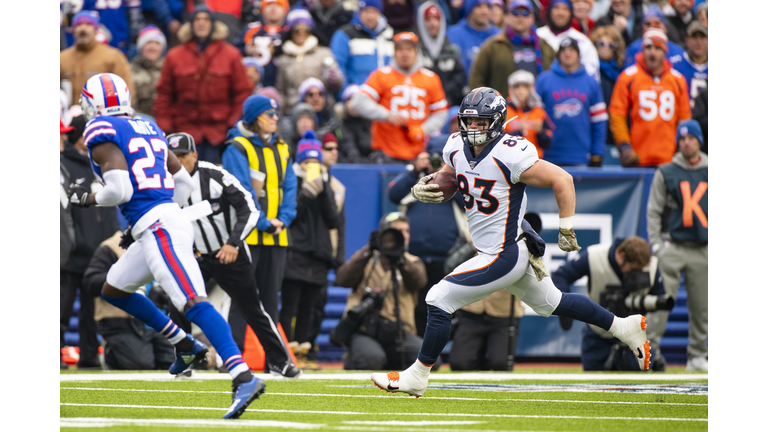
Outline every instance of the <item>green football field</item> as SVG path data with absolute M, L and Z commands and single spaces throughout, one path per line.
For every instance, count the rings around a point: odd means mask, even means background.
M 389 394 L 374 386 L 367 372 L 322 371 L 314 373 L 307 372 L 297 381 L 258 375 L 266 380 L 266 394 L 253 402 L 239 420 L 221 420 L 231 401 L 231 383 L 227 375 L 211 372 L 197 372 L 190 378 L 173 378 L 163 372 L 65 372 L 60 375 L 60 430 L 161 431 L 185 428 L 197 430 L 255 429 L 260 430 L 427 431 L 477 430 L 494 431 L 700 431 L 708 429 L 708 374 L 688 374 L 679 367 L 663 373 L 583 373 L 576 369 L 549 368 L 502 373 L 433 373 L 425 396 L 419 399 L 402 394 Z

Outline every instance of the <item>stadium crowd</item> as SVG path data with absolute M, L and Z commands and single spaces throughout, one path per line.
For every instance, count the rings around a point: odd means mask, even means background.
M 106 71 L 122 77 L 130 87 L 136 117 L 152 118 L 166 134 L 188 133 L 200 158 L 231 171 L 256 200 L 270 201 L 247 244 L 264 270 L 255 274 L 265 309 L 275 324 L 280 323 L 301 368 L 312 367 L 327 289 L 327 271 L 341 269 L 341 278 L 354 292 L 346 313 L 366 301 L 364 276 L 373 271 L 386 284 L 394 267 L 406 265 L 415 276 L 406 278 L 397 300 L 384 298 L 383 319 L 400 321 L 393 310 L 405 316 L 407 337 L 423 335 L 426 290 L 451 270 L 449 257 L 474 253 L 460 217 L 462 200 L 437 205 L 430 214 L 410 198 L 409 188 L 422 176 L 439 169 L 442 144 L 458 130 L 457 107 L 470 89 L 487 86 L 497 90 L 507 103 L 506 133 L 524 136 L 538 148 L 540 158 L 561 166 L 653 168 L 674 164 L 680 141 L 698 140 L 700 152 L 683 154 L 689 166 L 707 167 L 708 2 L 700 0 L 75 0 L 61 0 L 60 76 L 61 80 L 62 188 L 73 182 L 94 182 L 83 141 L 86 126 L 77 100 L 88 78 Z M 168 367 L 168 348 L 153 332 L 106 308 L 98 297 L 98 285 L 89 287 L 91 259 L 115 260 L 120 254 L 115 233 L 119 227 L 114 209 L 67 209 L 62 202 L 61 348 L 76 292 L 80 289 L 80 367 L 99 367 L 97 333 L 119 345 L 115 332 L 128 325 L 147 345 L 155 344 L 156 360 L 120 360 L 118 348 L 108 353 L 109 367 Z M 402 211 L 380 227 L 401 226 L 410 254 L 393 260 L 374 239 L 344 264 L 344 187 L 331 173 L 335 164 L 402 164 L 404 170 L 386 192 Z M 648 246 L 658 260 L 669 294 L 675 295 L 690 247 L 703 254 L 706 274 L 706 216 L 699 237 L 683 237 L 675 262 L 663 259 L 666 223 L 660 221 L 672 193 L 668 183 L 686 181 L 683 173 L 658 170 L 653 199 L 660 219 Z M 522 313 L 520 303 L 502 296 L 461 311 L 461 318 L 500 329 Z M 694 370 L 706 370 L 706 280 L 696 282 L 694 305 L 696 346 L 689 352 Z M 481 361 L 467 351 L 461 368 L 501 368 L 507 347 Z M 388 349 L 397 337 L 391 335 L 381 354 L 370 363 L 358 355 L 345 362 L 379 369 L 398 358 Z M 262 191 L 252 188 L 253 168 L 260 161 L 278 171 L 260 178 Z M 277 118 L 272 143 L 252 145 L 268 127 L 262 117 Z M 423 218 L 444 218 L 452 228 L 436 233 Z M 230 320 L 234 333 L 245 326 L 245 320 L 233 304 Z M 371 257 L 396 264 L 365 267 Z M 152 290 L 148 295 L 161 305 L 168 302 Z M 264 162 L 273 155 L 284 163 Z M 362 354 L 373 355 L 368 344 Z

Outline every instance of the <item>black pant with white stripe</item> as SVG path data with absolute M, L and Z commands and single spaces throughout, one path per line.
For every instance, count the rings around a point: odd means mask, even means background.
M 219 285 L 232 299 L 232 309 L 237 309 L 246 323 L 250 325 L 264 349 L 266 358 L 270 364 L 279 365 L 288 360 L 288 353 L 277 331 L 276 325 L 265 311 L 262 305 L 256 285 L 254 270 L 246 245 L 240 247 L 238 257 L 234 262 L 225 265 L 215 258 L 215 253 L 201 256 L 199 261 L 204 280 L 215 279 Z M 231 323 L 234 340 L 242 351 L 244 347 L 245 331 L 245 326 Z

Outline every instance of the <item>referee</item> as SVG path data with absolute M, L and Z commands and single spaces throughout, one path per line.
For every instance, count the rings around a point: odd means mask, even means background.
M 193 137 L 186 133 L 176 133 L 168 136 L 169 147 L 192 177 L 195 188 L 184 208 L 207 199 L 211 205 L 212 214 L 193 223 L 195 234 L 195 247 L 200 254 L 199 261 L 204 280 L 215 279 L 241 311 L 263 346 L 271 374 L 292 378 L 298 377 L 303 372 L 289 360 L 288 353 L 271 318 L 264 310 L 256 287 L 255 276 L 249 249 L 243 242 L 255 226 L 259 213 L 250 193 L 244 189 L 238 180 L 223 168 L 205 161 L 199 161 Z M 244 341 L 238 341 L 238 345 L 242 345 Z

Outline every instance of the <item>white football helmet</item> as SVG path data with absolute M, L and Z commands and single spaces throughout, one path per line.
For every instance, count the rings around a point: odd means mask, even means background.
M 84 117 L 88 121 L 97 116 L 133 115 L 134 112 L 131 106 L 131 93 L 127 84 L 122 78 L 117 75 L 110 73 L 102 73 L 89 78 L 82 90 L 79 102 L 82 108 Z

